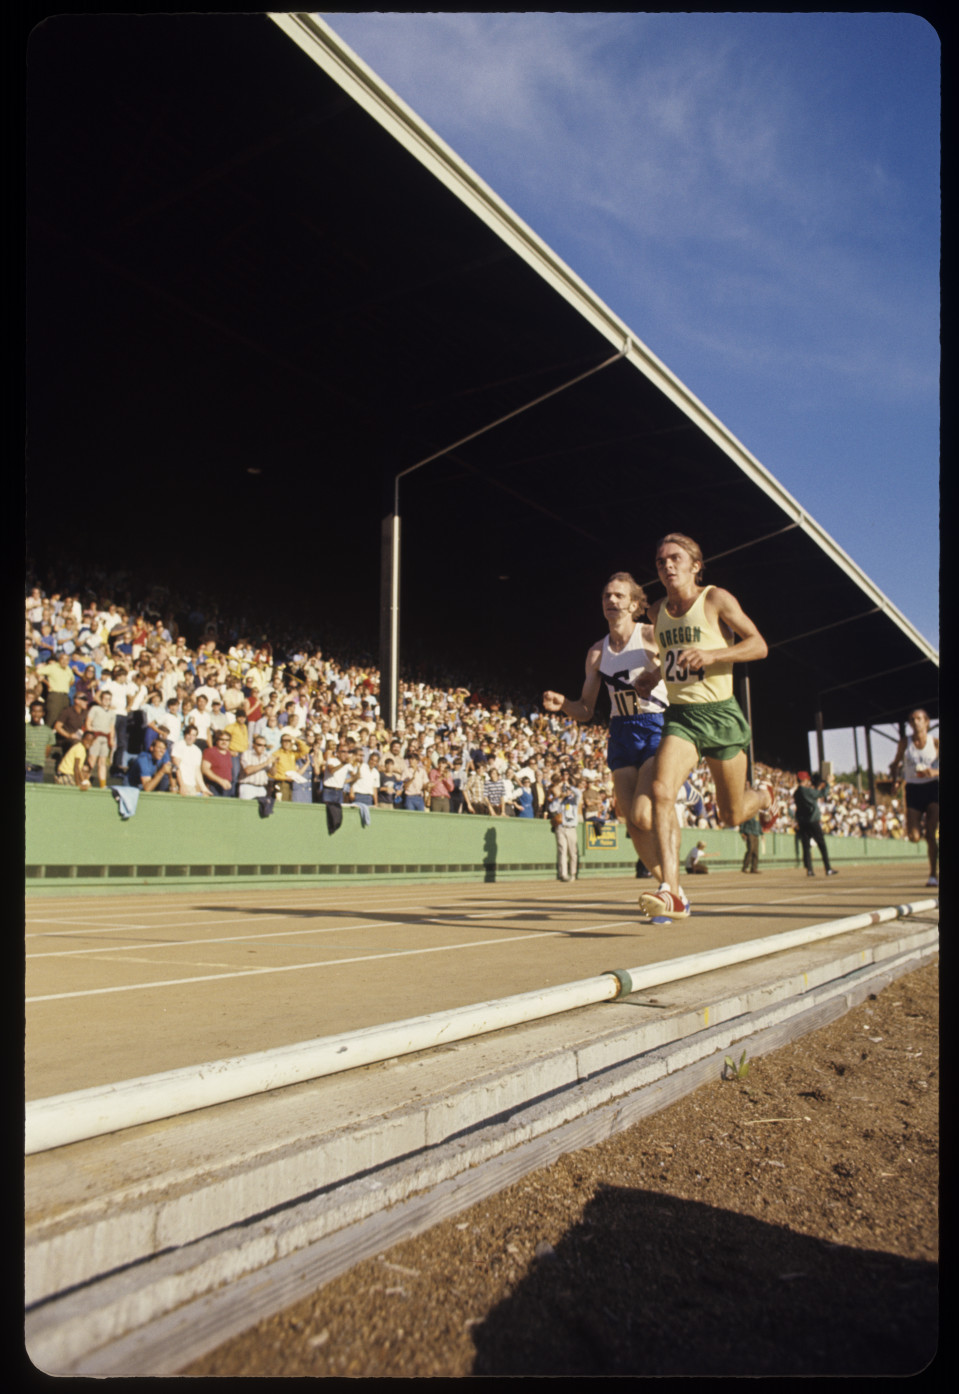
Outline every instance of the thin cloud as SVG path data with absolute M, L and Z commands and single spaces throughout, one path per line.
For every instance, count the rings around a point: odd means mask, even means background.
M 771 377 L 833 347 L 836 369 L 866 392 L 936 393 L 936 349 L 928 328 L 935 315 L 936 289 L 927 271 L 912 267 L 906 255 L 890 276 L 890 248 L 915 242 L 914 215 L 900 177 L 868 146 L 850 141 L 835 91 L 821 106 L 791 70 L 789 46 L 747 43 L 735 25 L 700 24 L 695 17 L 534 13 L 332 16 L 330 22 L 348 40 L 360 33 L 363 55 L 644 338 L 645 325 L 633 322 L 636 304 L 669 318 L 671 339 L 701 349 L 711 346 Z

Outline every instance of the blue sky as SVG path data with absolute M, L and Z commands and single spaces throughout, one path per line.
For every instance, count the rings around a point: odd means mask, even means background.
M 323 13 L 323 18 L 593 289 L 825 528 L 928 640 L 938 646 L 939 317 L 939 37 L 924 19 L 909 14 Z M 827 735 L 826 757 L 851 765 L 852 742 Z M 888 764 L 886 741 L 874 743 L 877 766 Z

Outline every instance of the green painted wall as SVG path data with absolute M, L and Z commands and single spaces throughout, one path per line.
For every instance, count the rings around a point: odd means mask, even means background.
M 185 888 L 309 877 L 322 882 L 344 875 L 375 878 L 490 880 L 555 876 L 555 840 L 545 821 L 372 810 L 371 826 L 363 829 L 357 809 L 345 808 L 342 828 L 330 835 L 324 807 L 278 803 L 271 818 L 261 819 L 256 803 L 236 800 L 187 799 L 158 793 L 141 795 L 135 817 L 124 821 L 110 792 L 39 784 L 25 786 L 27 891 L 143 885 Z M 925 858 L 925 846 L 892 841 L 829 838 L 830 857 L 837 863 Z M 636 859 L 623 827 L 618 828 L 615 848 L 588 847 L 585 827 L 580 829 L 581 874 L 630 874 Z M 700 838 L 707 843 L 711 867 L 740 866 L 744 844 L 736 832 L 685 830 L 682 853 Z M 788 866 L 795 860 L 792 834 L 767 835 L 764 862 Z

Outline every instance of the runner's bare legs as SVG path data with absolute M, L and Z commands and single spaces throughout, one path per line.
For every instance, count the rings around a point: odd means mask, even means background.
M 618 808 L 626 820 L 628 832 L 637 855 L 653 876 L 661 879 L 662 874 L 656 837 L 653 827 L 651 792 L 654 758 L 649 758 L 639 770 L 632 767 L 626 767 L 613 772 L 613 780 Z
M 683 784 L 699 762 L 698 752 L 693 744 L 675 735 L 667 735 L 661 742 L 655 758 L 655 772 L 652 784 L 653 826 L 661 866 L 662 880 L 674 893 L 678 895 L 680 835 L 675 809 L 676 799 Z
M 676 798 L 683 783 L 699 762 L 695 747 L 678 736 L 671 735 L 664 738 L 657 754 L 656 776 L 653 785 L 653 816 L 657 845 L 662 861 L 662 879 L 674 893 L 679 894 L 679 833 L 675 810 Z M 705 758 L 716 789 L 716 800 L 721 820 L 726 827 L 735 828 L 761 810 L 772 805 L 772 797 L 769 789 L 755 790 L 746 787 L 747 759 L 744 751 L 731 760 L 725 761 Z
M 735 828 L 761 810 L 770 807 L 772 803 L 771 791 L 767 788 L 756 790 L 746 787 L 748 764 L 746 752 L 742 751 L 731 760 L 723 761 L 706 757 L 706 763 L 713 778 L 716 792 L 716 800 L 721 820 L 726 827 Z

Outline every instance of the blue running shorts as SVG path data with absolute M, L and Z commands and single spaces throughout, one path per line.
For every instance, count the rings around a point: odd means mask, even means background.
M 643 713 L 635 716 L 611 718 L 607 754 L 607 764 L 611 771 L 629 767 L 639 768 L 656 753 L 662 737 L 664 718 L 663 713 Z

